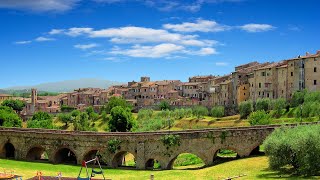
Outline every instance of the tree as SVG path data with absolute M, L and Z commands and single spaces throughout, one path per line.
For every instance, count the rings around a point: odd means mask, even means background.
M 118 97 L 114 96 L 110 98 L 109 98 L 108 102 L 103 109 L 104 110 L 108 113 L 110 113 L 112 108 L 117 107 L 115 106 L 119 106 L 125 108 L 129 108 L 131 112 L 132 106 L 127 102 L 126 101 L 126 100 L 121 97 Z
M 275 116 L 278 117 L 280 117 L 282 114 L 282 110 L 286 108 L 287 104 L 286 100 L 283 98 L 278 98 L 280 99 L 276 99 L 272 101 L 272 108 L 275 112 Z
M 88 114 L 89 118 L 89 119 L 94 121 L 98 119 L 99 117 L 100 116 L 96 113 L 95 112 L 93 107 L 91 106 L 87 108 L 86 109 L 86 113 Z
M 69 106 L 65 105 L 62 105 L 61 107 L 61 111 L 64 112 L 70 112 L 76 109 L 76 108 Z
M 214 117 L 223 117 L 225 114 L 225 110 L 224 106 L 214 106 L 216 107 L 212 107 L 211 112 L 211 116 Z
M 193 109 L 193 115 L 197 117 L 197 119 L 203 118 L 204 116 L 208 115 L 208 109 L 206 107 L 202 106 L 195 106 Z
M 81 114 L 81 111 L 77 110 L 73 110 L 71 113 L 71 116 L 74 118 Z
M 153 114 L 153 110 L 151 109 L 140 109 L 138 113 L 138 117 L 137 118 L 138 120 L 151 119 L 151 118 Z
M 67 113 L 62 113 L 58 115 L 58 119 L 62 122 L 66 124 L 64 125 L 67 126 L 69 125 L 67 124 L 72 122 L 72 118 L 71 114 Z
M 280 170 L 284 167 L 290 167 L 294 170 L 296 174 L 301 175 L 310 176 L 320 174 L 320 125 L 310 125 L 308 126 L 298 126 L 294 128 L 279 128 L 275 130 L 272 134 L 268 136 L 264 143 L 265 151 L 266 154 L 269 158 L 269 165 L 271 169 L 276 170 Z
M 247 116 L 253 111 L 253 106 L 252 101 L 244 101 L 240 103 L 239 106 L 240 118 L 244 119 L 248 117 Z
M 132 115 L 131 110 L 130 108 L 126 108 L 119 106 L 113 107 L 110 113 L 111 114 L 111 118 L 108 123 L 110 131 L 113 132 L 129 132 L 135 125 L 134 119 Z
M 31 119 L 27 121 L 27 128 L 37 128 L 52 129 L 54 128 L 53 124 L 53 120 L 52 116 L 45 112 L 36 112 L 32 117 Z
M 87 113 L 86 112 L 82 112 L 77 116 L 75 117 L 73 121 L 74 129 L 76 131 L 87 131 L 94 130 L 90 128 L 89 121 L 89 117 Z
M 267 125 L 271 123 L 271 116 L 268 114 L 263 110 L 259 110 L 255 112 L 253 112 L 251 113 L 248 118 L 250 125 L 254 126 L 255 125 Z
M 2 106 L 6 106 L 10 107 L 17 112 L 19 112 L 23 110 L 23 109 L 26 105 L 27 104 L 23 101 L 19 100 L 6 100 L 2 102 Z
M 165 101 L 161 101 L 159 104 L 159 109 L 162 110 L 170 110 L 171 106 L 170 106 L 169 102 L 164 100 Z
M 267 112 L 269 111 L 270 107 L 270 99 L 266 98 L 262 98 L 264 99 L 258 99 L 256 102 L 255 109 L 256 111 L 263 110 Z
M 301 91 L 298 91 L 294 92 L 294 93 L 291 100 L 291 105 L 292 107 L 296 107 L 304 103 L 304 96 L 306 95 L 307 91 L 305 90 Z
M 0 106 L 0 126 L 9 127 L 22 127 L 22 121 L 20 117 L 13 111 L 11 107 L 4 106 Z

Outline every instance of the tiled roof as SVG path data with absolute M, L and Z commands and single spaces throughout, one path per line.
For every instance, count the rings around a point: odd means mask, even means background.
M 12 95 L 6 94 L 0 94 L 0 97 L 12 97 Z

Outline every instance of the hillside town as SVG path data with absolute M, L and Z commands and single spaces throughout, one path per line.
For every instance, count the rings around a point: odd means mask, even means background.
M 81 110 L 92 105 L 97 112 L 103 105 L 107 103 L 109 98 L 113 96 L 123 97 L 128 102 L 132 104 L 135 109 L 140 109 L 146 107 L 152 107 L 165 100 L 169 102 L 172 106 L 183 107 L 198 105 L 209 107 L 220 105 L 230 109 L 231 110 L 241 102 L 250 100 L 254 102 L 258 99 L 263 98 L 275 99 L 280 98 L 290 99 L 295 91 L 306 89 L 310 91 L 320 91 L 320 50 L 314 54 L 307 53 L 303 56 L 300 56 L 278 62 L 270 62 L 260 63 L 256 61 L 241 65 L 235 67 L 234 71 L 227 75 L 219 76 L 211 75 L 190 77 L 188 82 L 182 82 L 179 80 L 172 80 L 152 81 L 150 77 L 141 77 L 140 82 L 132 81 L 126 84 L 113 86 L 107 89 L 93 88 L 81 88 L 68 93 L 64 93 L 57 96 L 37 96 L 37 89 L 31 89 L 31 98 L 17 98 L 26 102 L 26 107 L 21 113 L 28 116 L 40 111 L 51 113 L 59 113 L 61 106 L 69 106 Z M 15 97 L 5 94 L 0 94 L 0 100 L 10 99 Z

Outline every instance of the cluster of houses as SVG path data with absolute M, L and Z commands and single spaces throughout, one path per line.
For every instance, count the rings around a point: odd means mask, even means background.
M 173 80 L 151 81 L 150 77 L 141 77 L 139 82 L 133 81 L 126 84 L 113 86 L 107 89 L 93 88 L 86 88 L 78 89 L 73 92 L 57 95 L 59 96 L 50 96 L 38 97 L 36 89 L 32 89 L 32 93 L 31 98 L 25 99 L 21 99 L 27 102 L 27 106 L 22 113 L 28 115 L 32 114 L 36 111 L 44 111 L 52 113 L 59 112 L 62 105 L 73 107 L 78 109 L 82 109 L 92 105 L 96 109 L 98 109 L 107 102 L 110 97 L 115 96 L 121 96 L 138 109 L 145 107 L 154 106 L 164 100 L 168 101 L 171 105 L 181 107 L 188 106 L 201 105 L 209 107 L 220 105 L 229 108 L 233 108 L 243 101 L 251 100 L 255 101 L 260 98 L 267 98 L 274 99 L 281 98 L 290 99 L 295 91 L 306 89 L 313 91 L 320 91 L 320 50 L 315 54 L 306 53 L 306 55 L 278 62 L 265 62 L 267 63 L 252 62 L 235 67 L 234 72 L 223 76 L 217 76 L 211 75 L 190 77 L 188 82 L 182 82 L 179 80 Z M 0 99 L 9 98 L 8 95 L 0 95 Z

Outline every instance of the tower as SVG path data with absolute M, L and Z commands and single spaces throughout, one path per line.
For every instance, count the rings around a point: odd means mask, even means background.
M 144 76 L 146 77 L 141 77 L 141 82 L 150 82 L 150 77 L 148 77 Z
M 30 110 L 33 115 L 34 113 L 36 108 L 37 98 L 37 89 L 32 88 L 31 91 L 31 105 Z

